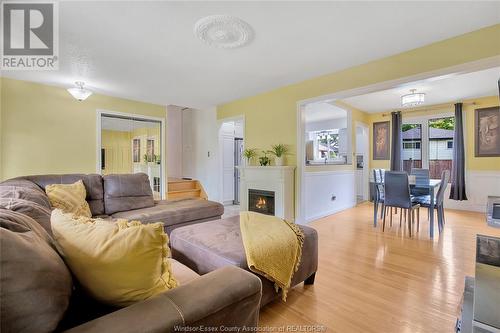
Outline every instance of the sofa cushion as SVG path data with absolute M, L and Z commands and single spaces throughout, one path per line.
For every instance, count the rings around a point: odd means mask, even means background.
M 117 212 L 128 211 L 141 208 L 150 207 L 154 205 L 153 193 L 147 175 L 143 173 L 139 173 L 135 174 L 119 174 L 107 175 L 103 177 L 104 185 L 104 191 L 105 213 L 109 215 Z
M 89 205 L 85 199 L 86 197 L 86 190 L 82 180 L 79 180 L 72 184 L 55 184 L 47 185 L 45 189 L 51 203 L 51 206 L 62 210 L 66 213 L 71 213 L 80 216 L 90 217 L 92 216 Z
M 43 206 L 33 201 L 26 200 L 14 198 L 0 198 L 0 208 L 8 209 L 14 211 L 21 213 L 30 217 L 42 226 L 45 230 L 50 236 L 52 233 L 50 223 L 51 209 Z
M 206 219 L 208 218 L 221 216 L 224 212 L 224 207 L 219 203 L 207 200 L 192 198 L 186 198 L 188 199 L 168 200 L 164 200 L 156 201 L 153 207 L 151 207 L 124 212 L 115 213 L 111 216 L 114 218 L 122 218 L 138 220 L 144 223 L 155 221 L 163 222 L 166 226 L 170 226 L 187 222 Z
M 76 217 L 70 214 L 64 214 L 61 210 L 57 209 L 52 212 L 51 223 L 54 236 L 57 245 L 66 262 L 84 289 L 97 300 L 107 304 L 120 307 L 130 305 L 175 287 L 177 283 L 172 274 L 170 264 L 167 258 L 170 254 L 167 235 L 163 232 L 163 224 L 157 223 L 144 225 L 139 222 L 122 220 L 115 223 L 101 220 L 82 217 Z
M 41 226 L 28 216 L 10 210 L 0 209 L 0 229 L 1 259 L 0 282 L 1 286 L 0 297 L 0 310 L 2 318 L 0 332 L 53 332 L 62 318 L 68 306 L 72 289 L 72 282 L 70 273 L 56 251 L 51 245 L 51 238 Z
M 199 277 L 199 275 L 195 272 L 186 266 L 174 259 L 168 259 L 170 260 L 172 272 L 176 279 L 179 283 L 179 285 L 183 285 Z
M 97 174 L 56 174 L 54 175 L 40 175 L 26 176 L 13 179 L 6 182 L 22 180 L 27 180 L 32 182 L 39 186 L 44 192 L 46 186 L 52 184 L 70 184 L 82 179 L 85 186 L 87 196 L 86 200 L 89 204 L 93 216 L 104 214 L 104 203 L 103 199 L 104 197 L 102 176 Z
M 49 209 L 51 208 L 49 200 L 45 192 L 44 192 L 35 184 L 31 182 L 27 181 L 22 181 L 33 186 L 24 186 L 27 184 L 8 185 L 6 185 L 10 183 L 0 183 L 0 198 L 13 198 L 26 200 L 34 202 Z

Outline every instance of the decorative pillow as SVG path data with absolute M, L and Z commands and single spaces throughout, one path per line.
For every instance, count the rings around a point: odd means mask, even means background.
M 0 198 L 0 208 L 8 209 L 14 211 L 27 215 L 33 219 L 44 228 L 46 232 L 52 235 L 50 224 L 51 209 L 43 206 L 35 202 L 21 199 L 13 198 Z
M 86 190 L 83 181 L 80 180 L 72 184 L 57 184 L 47 185 L 45 189 L 50 201 L 52 207 L 60 209 L 66 213 L 71 213 L 77 216 L 92 217 L 90 208 L 86 200 Z
M 51 246 L 51 239 L 42 227 L 30 217 L 20 213 L 0 208 L 0 241 L 1 247 L 0 292 L 1 332 L 54 332 L 68 307 L 72 291 L 72 281 L 70 273 L 54 247 Z
M 115 223 L 99 219 L 94 219 L 66 214 L 57 209 L 52 212 L 51 222 L 54 238 L 61 254 L 75 276 L 86 291 L 96 299 L 106 304 L 123 307 L 141 301 L 157 294 L 176 287 L 178 283 L 171 273 L 171 267 L 168 258 L 170 251 L 168 244 L 168 237 L 164 232 L 162 223 L 142 224 L 136 221 L 119 220 Z

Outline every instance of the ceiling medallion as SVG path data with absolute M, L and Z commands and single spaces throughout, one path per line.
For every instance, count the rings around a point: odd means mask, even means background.
M 236 17 L 227 15 L 211 15 L 203 18 L 197 21 L 194 27 L 194 34 L 201 40 L 210 45 L 215 47 L 229 49 L 241 47 L 247 44 L 252 40 L 254 33 L 250 25 L 244 21 Z

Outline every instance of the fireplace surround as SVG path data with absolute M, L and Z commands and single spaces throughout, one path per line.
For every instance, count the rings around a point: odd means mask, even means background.
M 285 219 L 292 222 L 295 222 L 294 196 L 295 192 L 294 183 L 295 178 L 294 173 L 295 166 L 239 166 L 241 172 L 240 193 L 240 206 L 242 211 L 251 210 L 256 211 L 251 206 L 256 208 L 256 204 L 260 206 L 259 213 L 264 213 Z M 255 191 L 259 191 L 261 195 L 261 199 L 259 204 L 259 198 L 251 199 L 250 190 Z M 269 200 L 274 201 L 273 214 L 270 213 Z M 264 194 L 270 193 L 274 194 L 273 198 L 266 198 Z M 256 200 L 251 203 L 251 200 Z M 264 200 L 266 201 L 264 206 Z

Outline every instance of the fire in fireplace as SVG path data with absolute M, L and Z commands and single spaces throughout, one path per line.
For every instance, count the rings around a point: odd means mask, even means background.
M 262 190 L 248 189 L 248 210 L 268 215 L 275 215 L 275 192 Z

